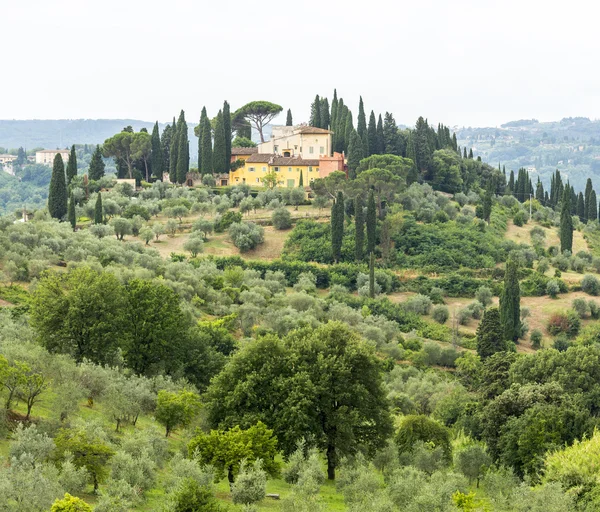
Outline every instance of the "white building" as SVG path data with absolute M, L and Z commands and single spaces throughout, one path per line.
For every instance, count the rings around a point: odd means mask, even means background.
M 42 164 L 52 166 L 56 155 L 60 153 L 65 164 L 68 162 L 70 151 L 66 149 L 61 150 L 57 149 L 55 150 L 42 150 L 36 152 L 35 161 L 38 164 Z

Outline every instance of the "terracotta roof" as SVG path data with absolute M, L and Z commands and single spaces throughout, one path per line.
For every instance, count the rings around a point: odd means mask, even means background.
M 274 158 L 273 165 L 282 166 L 319 166 L 319 159 L 304 159 L 296 157 L 286 157 L 278 156 Z
M 274 154 L 266 153 L 256 153 L 251 155 L 250 155 L 248 159 L 245 161 L 248 163 L 268 163 L 275 156 Z
M 295 130 L 295 133 L 310 134 L 329 134 L 334 133 L 329 130 L 315 127 L 306 126 L 301 128 L 297 130 Z
M 231 154 L 236 156 L 239 155 L 250 155 L 255 154 L 259 151 L 257 147 L 232 147 L 231 150 Z

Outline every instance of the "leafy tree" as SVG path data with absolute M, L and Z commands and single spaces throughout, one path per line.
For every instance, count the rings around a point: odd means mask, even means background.
M 514 258 L 509 258 L 506 264 L 506 268 L 503 289 L 500 295 L 500 322 L 504 331 L 504 340 L 517 342 L 521 329 L 520 312 L 520 289 L 518 277 L 518 264 Z
M 361 262 L 363 258 L 364 252 L 364 228 L 365 222 L 363 204 L 363 199 L 361 195 L 357 195 L 355 199 L 355 208 L 354 206 L 355 214 L 355 258 L 357 262 Z
M 484 447 L 479 444 L 470 444 L 455 454 L 455 467 L 471 481 L 476 480 L 476 487 L 479 488 L 479 484 L 480 478 L 486 470 L 491 464 L 491 459 L 484 449 Z
M 343 192 L 338 192 L 336 200 L 332 206 L 331 215 L 331 231 L 332 257 L 336 263 L 340 261 L 344 230 L 344 221 L 345 213 Z
M 68 211 L 68 215 L 67 213 L 68 220 L 74 230 L 75 231 L 77 218 L 76 219 L 75 204 L 72 192 L 69 194 Z
M 498 308 L 493 307 L 485 311 L 483 318 L 477 330 L 477 354 L 483 359 L 488 357 L 499 351 L 506 350 L 506 345 L 504 337 L 504 331 L 500 319 L 500 314 Z
M 210 488 L 203 486 L 196 480 L 192 478 L 186 478 L 180 483 L 178 487 L 169 499 L 169 505 L 165 512 L 224 512 L 225 509 L 220 505 Z
M 71 183 L 72 179 L 77 176 L 77 158 L 76 156 L 75 145 L 72 145 L 66 169 L 66 182 L 67 188 Z
M 196 237 L 190 237 L 184 244 L 184 249 L 190 252 L 192 257 L 195 258 L 199 253 L 203 252 L 204 247 L 204 243 L 202 238 Z
M 245 105 L 236 111 L 233 116 L 233 119 L 237 120 L 244 119 L 252 125 L 258 132 L 260 136 L 261 142 L 265 142 L 263 131 L 263 127 L 272 121 L 283 109 L 281 106 L 276 104 L 265 101 L 254 101 Z
M 376 236 L 377 216 L 375 202 L 375 197 L 373 191 L 374 190 L 370 190 L 368 196 L 366 218 L 367 247 L 367 255 L 375 251 L 376 241 Z
M 400 454 L 412 452 L 416 443 L 419 441 L 426 443 L 431 443 L 434 447 L 438 447 L 442 449 L 445 458 L 448 462 L 451 460 L 452 452 L 449 429 L 436 421 L 424 415 L 409 415 L 402 418 L 400 426 L 394 438 Z
M 281 207 L 274 210 L 272 214 L 272 222 L 274 227 L 279 230 L 289 229 L 292 226 L 291 215 L 288 209 Z
M 251 140 L 244 137 L 240 137 L 239 134 L 233 141 L 232 145 L 235 147 L 252 148 L 257 146 L 256 143 Z
M 165 427 L 166 437 L 175 429 L 188 426 L 198 411 L 200 404 L 199 397 L 194 393 L 190 391 L 184 390 L 178 393 L 175 393 L 164 390 L 158 392 L 155 419 Z
M 102 197 L 100 192 L 98 192 L 97 197 L 95 204 L 94 211 L 94 223 L 97 224 L 103 224 L 104 221 L 103 214 Z
M 113 157 L 123 162 L 127 167 L 129 180 L 133 178 L 133 166 L 135 158 L 133 156 L 131 147 L 135 137 L 134 133 L 127 131 L 123 131 L 106 140 L 105 141 L 102 147 L 103 153 L 105 157 Z
M 260 178 L 261 182 L 266 188 L 270 189 L 274 189 L 278 185 L 282 183 L 282 181 L 279 176 L 275 171 L 270 171 L 272 172 L 267 173 L 262 177 Z
M 176 171 L 175 180 L 171 178 L 171 181 L 181 184 L 185 183 L 188 171 L 189 171 L 189 150 L 188 129 L 184 112 L 182 109 L 177 124 L 177 150 Z
M 560 227 L 559 231 L 561 248 L 561 252 L 568 251 L 572 251 L 573 241 L 573 225 L 571 213 L 571 198 L 570 189 L 567 185 L 563 194 L 562 200 L 560 220 Z
M 292 188 L 289 192 L 289 204 L 293 205 L 296 212 L 299 206 L 305 199 L 306 194 L 303 187 Z
M 158 122 L 155 122 L 151 137 L 151 165 L 152 173 L 157 180 L 162 181 L 164 169 L 164 154 L 160 138 Z
M 264 461 L 264 468 L 268 474 L 274 477 L 279 474 L 279 464 L 275 459 L 278 452 L 277 447 L 277 440 L 273 434 L 273 430 L 267 428 L 261 421 L 245 430 L 237 426 L 227 431 L 219 430 L 213 430 L 208 434 L 201 433 L 193 438 L 188 445 L 189 456 L 197 457 L 201 463 L 213 466 L 216 471 L 215 479 L 220 480 L 227 474 L 229 482 L 233 483 L 243 462 L 252 463 L 260 459 Z
M 67 189 L 65 179 L 65 171 L 61 154 L 57 154 L 54 159 L 53 166 L 52 175 L 49 188 L 48 201 L 48 209 L 50 216 L 61 221 L 67 213 Z
M 72 496 L 68 493 L 66 493 L 63 499 L 57 499 L 51 507 L 50 512 L 92 512 L 92 509 L 86 502 L 79 498 Z
M 286 122 L 286 126 L 293 126 L 293 122 L 291 109 L 288 109 L 287 111 Z
M 102 157 L 102 153 L 101 146 L 97 145 L 92 156 L 88 170 L 88 176 L 90 180 L 99 181 L 105 174 L 105 165 Z
M 325 450 L 328 461 L 328 477 L 333 480 L 341 456 L 355 454 L 359 445 L 370 451 L 382 446 L 391 428 L 385 393 L 381 384 L 380 366 L 371 347 L 363 342 L 352 330 L 338 322 L 331 322 L 316 329 L 308 328 L 295 331 L 282 340 L 274 336 L 260 338 L 251 344 L 247 344 L 234 354 L 222 372 L 211 383 L 208 393 L 209 418 L 213 426 L 220 428 L 232 428 L 236 425 L 246 428 L 260 421 L 272 428 L 284 452 L 289 454 L 295 451 L 297 440 L 311 438 L 317 448 Z
M 86 430 L 80 429 L 62 429 L 55 439 L 58 459 L 64 459 L 67 453 L 71 454 L 73 464 L 78 468 L 85 468 L 91 477 L 95 493 L 98 489 L 99 484 L 103 482 L 108 475 L 108 470 L 107 465 L 115 452 L 102 440 L 89 434 Z
M 220 109 L 216 118 L 214 133 L 213 163 L 213 172 L 221 174 L 227 172 L 229 168 L 229 163 L 226 159 L 226 145 L 223 118 L 223 114 Z
M 41 279 L 32 297 L 31 308 L 31 323 L 41 344 L 51 352 L 66 353 L 72 355 L 78 362 L 85 358 L 101 364 L 112 362 L 116 353 L 123 328 L 122 314 L 126 307 L 123 289 L 116 277 L 109 273 L 98 273 L 86 267 L 82 267 L 65 274 L 49 274 Z
M 110 220 L 110 223 L 114 230 L 117 240 L 123 241 L 125 235 L 132 234 L 132 222 L 124 217 L 118 217 Z

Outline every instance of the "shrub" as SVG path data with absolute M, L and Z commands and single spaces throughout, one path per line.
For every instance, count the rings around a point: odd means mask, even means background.
M 271 218 L 273 225 L 276 229 L 281 230 L 288 229 L 292 226 L 291 218 L 291 214 L 288 209 L 284 208 L 278 208 L 273 211 Z
M 548 271 L 549 267 L 549 263 L 547 259 L 546 258 L 542 258 L 538 261 L 537 268 L 537 272 L 544 274 Z
M 443 305 L 437 305 L 433 307 L 432 314 L 433 319 L 440 324 L 444 324 L 447 320 L 449 316 L 449 311 L 447 306 Z
M 445 293 L 444 290 L 438 287 L 432 287 L 430 292 L 428 294 L 433 304 L 444 304 L 444 297 Z
M 471 311 L 465 308 L 463 308 L 458 311 L 457 316 L 457 320 L 460 325 L 467 325 L 470 319 L 472 318 Z
M 588 301 L 588 307 L 592 318 L 597 319 L 600 317 L 600 308 L 596 302 L 592 300 Z
M 555 299 L 560 291 L 560 287 L 559 284 L 557 280 L 551 279 L 553 280 L 548 281 L 548 282 L 546 286 L 546 293 L 551 297 Z
M 489 287 L 485 286 L 481 286 L 476 292 L 475 297 L 480 304 L 486 307 L 492 303 L 492 298 L 493 296 L 492 291 Z
M 233 223 L 242 223 L 242 215 L 240 212 L 226 211 L 223 215 L 219 216 L 215 222 L 214 227 L 214 232 L 219 233 L 226 231 Z
M 523 211 L 519 211 L 514 215 L 513 219 L 513 223 L 517 226 L 521 227 L 527 222 L 527 218 L 524 212 Z
M 251 467 L 242 462 L 239 472 L 231 488 L 232 500 L 234 504 L 242 504 L 247 505 L 255 503 L 263 499 L 266 493 L 266 473 L 262 466 L 262 462 L 259 458 Z
M 559 351 L 560 352 L 564 352 L 570 347 L 572 343 L 569 340 L 565 335 L 561 335 L 556 338 L 553 343 L 553 348 Z
M 137 204 L 131 204 L 123 211 L 122 216 L 126 218 L 131 219 L 137 215 L 141 217 L 146 221 L 150 220 L 151 216 L 149 212 L 146 208 L 141 205 Z
M 550 318 L 547 325 L 547 330 L 549 334 L 554 335 L 564 334 L 569 337 L 573 337 L 577 335 L 580 329 L 581 324 L 579 316 L 575 311 L 571 310 L 564 313 L 554 313 Z
M 234 245 L 242 252 L 246 252 L 257 247 L 258 245 L 264 241 L 264 228 L 253 223 L 232 223 L 229 228 L 229 235 Z
M 537 349 L 541 348 L 541 345 L 543 337 L 542 333 L 539 329 L 535 329 L 531 332 L 530 336 L 530 340 L 533 348 Z
M 481 319 L 482 314 L 484 309 L 482 305 L 478 301 L 474 301 L 467 306 L 467 310 L 469 311 L 472 318 L 475 319 Z
M 597 296 L 600 292 L 600 281 L 594 275 L 588 274 L 584 276 L 581 282 L 581 286 L 583 291 L 591 295 Z
M 583 298 L 577 298 L 572 301 L 572 307 L 574 311 L 578 314 L 580 318 L 585 318 L 589 312 L 588 305 L 585 299 Z
M 425 315 L 429 314 L 432 305 L 432 301 L 427 295 L 417 294 L 407 300 L 404 304 L 405 310 L 421 315 Z
M 192 224 L 192 232 L 194 233 L 198 232 L 202 233 L 203 240 L 206 241 L 208 237 L 208 234 L 212 233 L 214 229 L 214 223 L 208 219 L 200 218 Z

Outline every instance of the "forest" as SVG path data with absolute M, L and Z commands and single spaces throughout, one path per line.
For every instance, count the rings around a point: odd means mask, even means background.
M 45 192 L 37 207 L 29 207 L 25 219 L 19 205 L 0 219 L 0 512 L 245 511 L 322 512 L 593 511 L 600 509 L 597 461 L 600 456 L 600 322 L 600 228 L 597 198 L 591 178 L 580 188 L 557 169 L 546 186 L 526 169 L 486 164 L 445 125 L 432 126 L 420 117 L 412 128 L 399 128 L 391 112 L 368 115 L 361 97 L 355 117 L 336 90 L 331 99 L 316 95 L 308 124 L 333 130 L 333 148 L 347 156 L 347 172 L 334 172 L 296 188 L 280 187 L 275 172 L 259 185 L 216 186 L 214 175 L 234 166 L 232 147 L 252 144 L 250 129 L 259 131 L 284 107 L 257 100 L 232 111 L 227 102 L 212 119 L 205 108 L 195 131 L 189 128 L 183 111 L 168 125 L 114 132 L 100 145 L 73 145 L 66 165 L 58 154 L 52 167 L 31 176 Z M 202 182 L 186 187 L 187 172 L 198 172 Z M 116 178 L 133 178 L 137 184 L 117 183 Z M 16 173 L 32 172 L 25 164 Z

